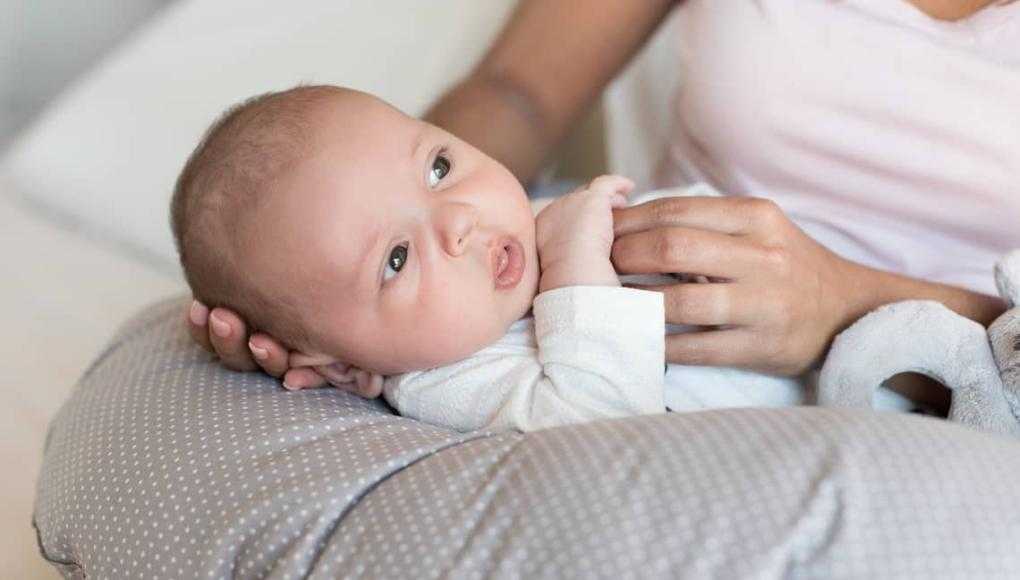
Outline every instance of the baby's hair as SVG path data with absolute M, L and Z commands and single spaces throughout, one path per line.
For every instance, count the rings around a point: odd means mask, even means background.
M 312 127 L 307 114 L 311 107 L 332 93 L 342 91 L 338 86 L 299 86 L 288 90 L 257 95 L 228 109 L 212 124 L 188 159 L 176 183 L 171 203 L 171 226 L 183 271 L 195 298 L 211 308 L 218 306 L 230 308 L 246 320 L 253 330 L 266 331 L 290 349 L 308 349 L 311 341 L 295 301 L 290 296 L 267 292 L 249 280 L 238 258 L 242 253 L 257 251 L 251 244 L 258 226 L 252 219 L 283 172 L 301 160 L 309 150 L 312 142 Z

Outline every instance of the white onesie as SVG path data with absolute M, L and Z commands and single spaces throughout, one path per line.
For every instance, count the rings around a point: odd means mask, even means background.
M 463 431 L 516 429 L 527 431 L 602 418 L 725 407 L 798 405 L 808 402 L 806 379 L 782 378 L 738 369 L 665 364 L 664 306 L 662 293 L 621 287 L 573 286 L 540 293 L 533 302 L 532 314 L 515 322 L 501 339 L 461 361 L 446 366 L 386 377 L 383 396 L 401 415 Z M 633 204 L 671 195 L 719 195 L 702 184 L 688 188 L 657 191 L 631 200 Z M 911 402 L 882 388 L 875 402 L 878 408 L 908 410 Z M 692 329 L 669 325 L 669 333 Z

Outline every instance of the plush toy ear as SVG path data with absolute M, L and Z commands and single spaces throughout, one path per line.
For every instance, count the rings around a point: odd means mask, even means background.
M 989 328 L 988 333 L 996 363 L 998 367 L 1003 385 L 1004 395 L 1011 406 L 1014 414 L 1020 417 L 1020 250 L 1014 250 L 997 263 L 995 270 L 996 282 L 1001 296 L 1011 308 L 999 317 Z
M 290 356 L 289 363 L 292 368 L 303 367 L 310 367 L 320 374 L 333 386 L 356 393 L 365 398 L 376 398 L 382 393 L 383 376 L 347 363 L 329 355 L 310 355 L 299 352 L 293 352 Z
M 1020 306 L 1016 306 L 1002 315 L 989 327 L 988 334 L 996 364 L 998 368 L 1003 386 L 1003 395 L 1010 405 L 1015 416 L 1020 417 Z
M 903 372 L 921 373 L 938 381 L 953 391 L 949 419 L 986 431 L 1020 436 L 1020 428 L 1007 400 L 1003 396 L 1003 388 L 984 326 L 952 311 L 939 302 L 912 300 L 885 305 L 866 315 L 835 338 L 820 374 L 818 399 L 821 406 L 870 407 L 874 391 L 889 378 Z
M 995 276 L 996 282 L 1000 295 L 1007 303 L 1009 307 L 1020 306 L 1020 248 L 1009 253 L 998 262 L 995 267 Z

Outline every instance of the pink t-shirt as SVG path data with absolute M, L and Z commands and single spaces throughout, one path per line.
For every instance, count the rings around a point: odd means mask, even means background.
M 656 168 L 656 186 L 705 180 L 728 194 L 771 197 L 810 235 L 847 258 L 882 269 L 995 294 L 992 268 L 997 258 L 1020 245 L 1020 2 L 987 8 L 962 21 L 951 23 L 933 20 L 903 0 L 690 0 L 681 5 L 682 82 L 674 103 L 675 121 L 670 148 Z

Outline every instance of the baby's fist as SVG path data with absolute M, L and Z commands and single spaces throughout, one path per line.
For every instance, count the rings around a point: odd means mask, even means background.
M 609 251 L 613 238 L 612 208 L 625 206 L 627 202 L 626 196 L 634 187 L 634 183 L 625 177 L 614 175 L 603 175 L 592 180 L 590 184 L 558 198 L 540 212 L 536 218 L 537 244 L 540 252 L 552 252 L 556 253 L 579 244 L 590 250 L 592 245 Z
M 617 175 L 603 175 L 592 180 L 586 189 L 598 195 L 607 195 L 612 209 L 627 206 L 627 195 L 634 189 L 634 183 L 629 179 L 625 177 Z
M 614 175 L 604 175 L 595 179 L 589 184 L 557 199 L 539 213 L 536 219 L 536 240 L 543 272 L 542 289 L 567 285 L 619 284 L 609 259 L 613 240 L 613 208 L 626 206 L 627 196 L 634 187 L 633 182 L 625 177 Z M 550 269 L 555 269 L 555 284 L 546 284 L 546 272 Z

